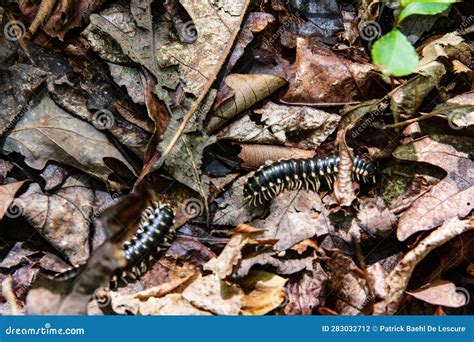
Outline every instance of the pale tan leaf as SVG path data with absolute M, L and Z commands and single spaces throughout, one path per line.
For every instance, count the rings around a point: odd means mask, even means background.
M 467 304 L 467 299 L 466 294 L 458 290 L 458 289 L 454 283 L 448 281 L 441 280 L 428 284 L 414 291 L 408 292 L 407 293 L 416 298 L 424 301 L 431 304 L 435 305 L 439 305 L 449 307 L 459 307 L 463 306 Z M 466 289 L 463 290 L 467 291 Z
M 249 108 L 256 103 L 264 99 L 283 86 L 286 82 L 283 78 L 271 75 L 261 74 L 251 75 L 253 74 L 231 74 L 225 79 L 226 84 L 235 91 L 234 96 L 227 100 L 215 111 L 209 114 L 209 118 L 206 130 L 209 134 L 214 132 L 226 122 L 237 116 L 241 112 Z
M 241 314 L 246 315 L 263 315 L 273 310 L 281 305 L 284 301 L 286 297 L 284 286 L 288 279 L 266 272 L 260 271 L 251 271 L 247 277 L 239 281 L 239 284 L 245 289 L 250 289 L 250 290 L 241 301 Z
M 10 207 L 13 201 L 16 193 L 26 181 L 22 181 L 3 185 L 0 186 L 0 221 L 6 213 L 8 217 L 9 216 L 14 218 L 15 217 L 21 215 L 21 212 L 16 213 L 16 209 L 20 208 Z

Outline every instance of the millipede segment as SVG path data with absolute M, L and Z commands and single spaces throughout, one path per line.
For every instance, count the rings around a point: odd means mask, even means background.
M 320 187 L 321 179 L 325 179 L 330 188 L 338 171 L 340 158 L 337 155 L 332 157 L 320 158 L 296 159 L 284 160 L 263 166 L 250 177 L 244 187 L 244 197 L 252 207 L 274 199 L 278 194 L 286 190 L 297 190 L 302 189 L 318 191 Z M 358 180 L 362 179 L 365 183 L 371 178 L 375 184 L 375 168 L 372 163 L 364 161 L 359 156 L 355 156 L 353 166 L 353 175 Z
M 155 203 L 146 209 L 142 216 L 140 225 L 135 235 L 131 240 L 123 243 L 124 252 L 127 263 L 126 267 L 119 272 L 112 280 L 112 284 L 117 285 L 118 277 L 126 282 L 127 278 L 137 279 L 147 271 L 147 262 L 153 260 L 154 256 L 162 250 L 170 246 L 170 241 L 174 238 L 175 232 L 173 228 L 175 215 L 171 207 L 167 204 Z

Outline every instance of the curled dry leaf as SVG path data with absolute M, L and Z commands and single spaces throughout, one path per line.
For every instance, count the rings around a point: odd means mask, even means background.
M 297 148 L 276 146 L 272 145 L 244 144 L 240 144 L 241 150 L 238 156 L 242 161 L 242 167 L 250 169 L 257 169 L 261 166 L 270 161 L 276 161 L 284 159 L 290 159 L 311 158 L 315 156 L 315 151 L 305 150 Z
M 271 23 L 275 22 L 275 18 L 271 14 L 262 12 L 251 12 L 248 16 L 239 34 L 239 37 L 226 65 L 226 70 L 230 72 L 237 62 L 244 53 L 245 49 L 248 45 L 254 39 L 253 33 L 261 32 Z
M 415 201 L 411 207 L 402 214 L 399 221 L 397 235 L 398 239 L 402 241 L 417 232 L 432 229 L 442 224 L 448 219 L 454 217 L 462 218 L 467 216 L 473 207 L 474 189 L 474 166 L 472 161 L 469 157 L 469 152 L 474 143 L 474 139 L 466 137 L 444 136 L 440 135 L 423 138 L 398 148 L 393 153 L 396 158 L 424 162 L 437 166 L 447 171 L 447 176 L 425 194 Z
M 428 255 L 431 251 L 465 232 L 469 230 L 474 229 L 474 225 L 468 220 L 460 220 L 455 217 L 448 220 L 440 227 L 431 233 L 419 243 L 415 248 L 408 252 L 393 270 L 392 270 L 387 278 L 387 283 L 389 288 L 388 293 L 384 300 L 377 303 L 374 308 L 374 313 L 380 315 L 385 315 L 394 314 L 397 310 L 416 265 Z
M 234 96 L 223 102 L 217 110 L 209 114 L 206 130 L 209 135 L 214 132 L 226 122 L 234 118 L 239 114 L 253 105 L 269 96 L 284 85 L 286 82 L 283 78 L 271 75 L 261 74 L 252 75 L 248 74 L 231 74 L 225 79 L 226 85 L 235 91 Z
M 443 117 L 447 119 L 449 123 L 453 124 L 457 128 L 465 128 L 474 125 L 474 90 L 466 93 L 456 96 L 450 99 L 445 103 L 436 106 L 432 113 L 439 114 Z
M 25 193 L 15 200 L 15 204 L 20 208 L 22 214 L 37 231 L 43 236 L 63 255 L 75 266 L 85 263 L 89 255 L 89 225 L 92 212 L 91 206 L 94 199 L 94 193 L 87 179 L 84 176 L 74 175 L 67 179 L 63 187 L 50 194 L 42 192 L 38 184 L 31 184 Z
M 296 147 L 304 149 L 315 149 L 333 133 L 339 122 L 340 116 L 336 114 L 331 114 L 314 108 L 303 106 L 293 106 L 279 105 L 268 101 L 262 108 L 253 110 L 260 118 L 254 119 L 247 115 L 233 123 L 227 126 L 218 134 L 218 138 L 223 138 L 239 142 L 267 144 L 279 144 Z M 295 135 L 303 135 L 306 137 L 301 141 L 292 141 L 291 137 Z
M 467 304 L 467 299 L 465 294 L 457 291 L 456 285 L 451 282 L 447 281 L 440 280 L 435 282 L 428 284 L 414 291 L 406 292 L 410 295 L 418 299 L 434 305 L 439 305 L 449 307 L 459 307 L 463 306 Z
M 18 152 L 25 156 L 25 161 L 29 166 L 39 170 L 44 168 L 48 160 L 52 160 L 75 167 L 107 183 L 112 171 L 106 164 L 106 159 L 113 159 L 120 162 L 121 166 L 128 168 L 129 172 L 134 172 L 132 167 L 113 144 L 109 141 L 106 135 L 96 129 L 93 125 L 73 117 L 55 104 L 46 94 L 36 106 L 32 108 L 19 119 L 14 128 L 10 131 L 1 144 L 1 148 L 7 152 Z
M 370 113 L 382 112 L 385 108 L 385 104 L 380 100 L 373 100 L 371 101 L 367 101 L 361 104 L 346 108 L 342 112 L 342 118 L 339 124 L 339 129 L 337 135 L 337 144 L 339 147 L 339 156 L 340 160 L 336 180 L 334 183 L 334 195 L 338 202 L 343 206 L 350 206 L 353 201 L 356 197 L 352 183 L 353 153 L 351 148 L 347 145 L 346 136 L 347 131 L 351 129 L 356 123 L 359 120 Z
M 442 78 L 446 73 L 446 67 L 441 62 L 433 61 L 420 67 L 417 74 L 409 80 L 398 87 L 390 94 L 391 103 L 390 105 L 395 121 L 398 122 L 401 117 L 407 118 L 412 117 L 423 102 L 428 94 L 435 88 L 439 87 Z

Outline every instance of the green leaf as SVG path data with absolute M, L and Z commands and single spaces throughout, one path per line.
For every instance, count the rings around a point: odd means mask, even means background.
M 372 58 L 375 64 L 379 66 L 385 75 L 404 76 L 411 74 L 417 65 L 419 60 L 417 53 L 406 37 L 397 29 L 393 29 L 393 30 L 376 41 L 372 49 Z
M 400 3 L 402 7 L 406 7 L 408 4 L 415 3 L 434 3 L 441 4 L 439 3 L 449 4 L 453 3 L 460 2 L 459 0 L 400 0 Z
M 417 2 L 413 2 L 404 7 L 400 13 L 398 18 L 398 22 L 400 22 L 407 18 L 408 16 L 417 14 L 420 15 L 433 15 L 441 13 L 445 11 L 451 5 L 448 3 L 436 3 L 432 2 L 428 3 Z

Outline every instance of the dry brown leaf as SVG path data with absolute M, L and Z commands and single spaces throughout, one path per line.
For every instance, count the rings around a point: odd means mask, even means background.
M 474 225 L 468 220 L 460 220 L 455 217 L 448 220 L 440 227 L 431 233 L 425 238 L 414 248 L 406 254 L 396 267 L 392 270 L 387 278 L 387 283 L 389 287 L 388 293 L 384 300 L 375 304 L 374 310 L 374 314 L 383 315 L 395 314 L 407 287 L 412 274 L 417 264 L 427 256 L 431 251 L 465 232 L 469 230 L 474 229 Z
M 441 280 L 428 284 L 414 291 L 406 292 L 410 295 L 420 300 L 424 301 L 433 305 L 439 305 L 449 307 L 459 307 L 463 306 L 467 304 L 467 299 L 465 294 L 457 291 L 456 285 L 448 281 Z
M 310 271 L 304 273 L 298 281 L 294 282 L 288 283 L 287 288 L 287 295 L 288 303 L 285 307 L 284 312 L 288 315 L 308 315 L 312 314 L 314 308 L 324 305 L 324 301 L 326 296 L 327 284 L 328 278 L 326 273 L 318 262 Z
M 449 124 L 454 126 L 453 129 L 458 129 L 468 127 L 474 125 L 474 91 L 470 91 L 459 95 L 454 97 L 450 99 L 445 103 L 436 106 L 432 113 L 441 114 L 441 116 L 447 119 Z
M 244 144 L 240 144 L 241 150 L 238 156 L 243 162 L 242 167 L 250 169 L 257 169 L 261 166 L 270 161 L 275 161 L 283 159 L 290 159 L 311 158 L 315 156 L 315 151 L 299 149 L 297 148 L 276 146 L 272 145 Z
M 267 218 L 253 221 L 252 226 L 266 228 L 266 230 L 258 237 L 261 239 L 277 239 L 278 241 L 274 246 L 275 251 L 283 251 L 306 239 L 316 236 L 321 236 L 328 233 L 331 224 L 327 216 L 328 214 L 318 194 L 311 191 L 302 190 L 300 191 L 288 191 L 281 194 L 272 201 L 269 209 L 270 214 Z
M 398 225 L 397 237 L 402 241 L 417 232 L 431 229 L 440 225 L 450 218 L 455 217 L 464 218 L 472 210 L 474 203 L 474 165 L 467 152 L 474 144 L 474 139 L 466 137 L 444 136 L 435 136 L 425 137 L 396 149 L 393 154 L 396 158 L 424 162 L 440 167 L 448 173 L 446 177 L 428 192 L 415 201 L 411 207 L 401 215 Z
M 333 133 L 339 122 L 341 116 L 325 112 L 321 110 L 305 106 L 293 106 L 279 105 L 272 102 L 268 102 L 261 108 L 253 110 L 254 116 L 246 115 L 227 126 L 217 135 L 219 139 L 227 139 L 239 142 L 266 144 L 273 144 L 291 146 L 306 149 L 315 149 Z M 303 135 L 305 138 L 297 142 L 292 141 L 291 137 L 299 134 Z M 259 115 L 259 120 L 254 119 L 255 114 Z
M 323 105 L 329 105 L 350 103 L 362 99 L 370 98 L 379 89 L 379 85 L 371 80 L 376 74 L 372 73 L 373 67 L 370 63 L 357 62 L 334 52 L 326 45 L 320 42 L 317 38 L 303 37 L 297 38 L 296 70 L 296 76 L 291 82 L 288 92 L 282 98 L 289 103 L 317 103 Z
M 106 163 L 108 159 L 117 161 L 122 169 L 117 170 L 126 174 L 133 172 L 133 168 L 114 145 L 110 142 L 106 135 L 98 130 L 92 125 L 74 117 L 56 105 L 46 94 L 38 104 L 22 116 L 11 131 L 6 136 L 1 146 L 4 151 L 21 153 L 25 157 L 25 161 L 29 166 L 39 170 L 44 168 L 48 160 L 53 160 L 59 163 L 70 165 L 79 169 L 107 183 L 113 170 Z
M 76 174 L 68 178 L 62 188 L 51 193 L 43 193 L 38 184 L 31 184 L 26 192 L 15 200 L 15 204 L 21 209 L 21 213 L 37 231 L 71 262 L 73 265 L 78 266 L 85 263 L 89 255 L 89 225 L 92 212 L 92 204 L 94 200 L 94 193 L 88 181 L 85 177 Z
M 216 110 L 209 114 L 206 130 L 209 135 L 214 132 L 226 122 L 234 118 L 240 113 L 249 108 L 253 105 L 269 96 L 284 85 L 286 81 L 280 77 L 262 74 L 253 75 L 249 74 L 231 74 L 225 79 L 226 84 L 235 91 L 234 96 L 227 100 Z
M 15 206 L 11 207 L 11 206 L 17 191 L 21 188 L 25 181 L 21 181 L 0 186 L 0 221 L 6 212 L 7 216 L 14 217 L 21 215 L 21 211 L 16 211 L 21 209 Z
M 181 294 L 170 294 L 162 298 L 151 298 L 146 302 L 141 304 L 139 308 L 139 313 L 142 315 L 173 315 L 196 316 L 196 315 L 203 316 L 212 315 L 211 313 L 199 309 L 194 306 L 183 298 Z
M 370 101 L 367 101 L 361 104 L 346 108 L 341 112 L 342 118 L 339 124 L 337 135 L 337 144 L 339 148 L 339 156 L 340 160 L 336 180 L 334 183 L 334 195 L 340 205 L 345 206 L 350 206 L 354 199 L 356 198 L 355 191 L 352 184 L 352 172 L 354 155 L 352 150 L 348 145 L 346 139 L 346 134 L 356 123 L 359 120 L 370 113 L 382 112 L 386 105 L 380 100 L 374 100 Z

